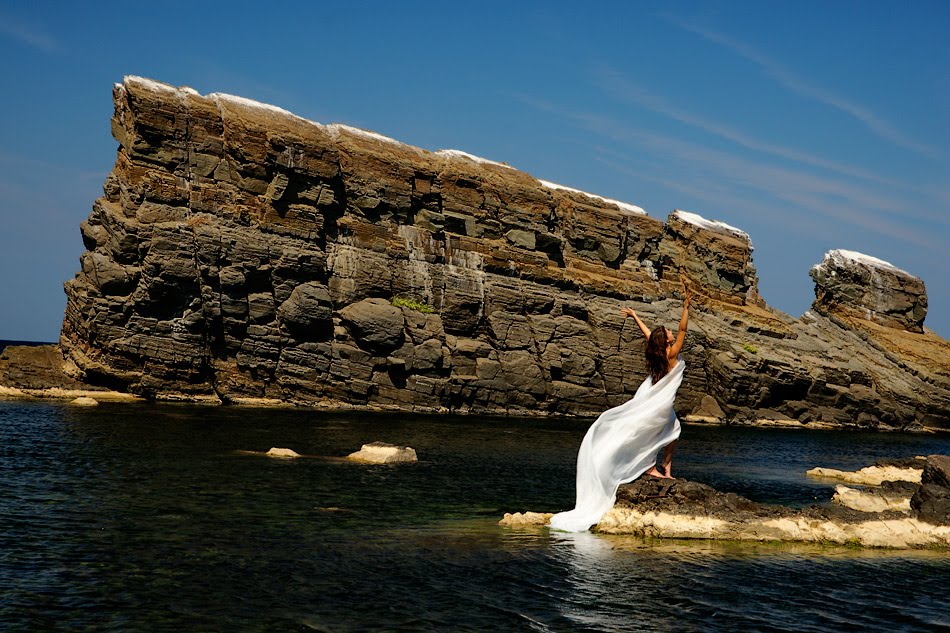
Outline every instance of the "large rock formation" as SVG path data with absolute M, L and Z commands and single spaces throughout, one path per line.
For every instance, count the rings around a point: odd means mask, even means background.
M 767 419 L 825 424 L 950 426 L 950 346 L 932 333 L 919 333 L 924 286 L 878 275 L 881 292 L 871 298 L 853 296 L 821 275 L 816 311 L 799 321 L 767 307 L 759 297 L 749 237 L 737 229 L 678 210 L 664 224 L 636 207 L 542 181 L 510 167 L 454 151 L 427 152 L 369 132 L 340 125 L 320 125 L 256 102 L 128 77 L 114 88 L 113 134 L 120 144 L 116 164 L 81 231 L 86 248 L 78 275 L 66 284 L 68 302 L 60 345 L 71 366 L 87 382 L 155 398 L 270 399 L 298 403 L 457 411 L 591 414 L 630 398 L 645 374 L 640 332 L 620 315 L 622 305 L 634 306 L 650 324 L 675 324 L 681 305 L 679 290 L 685 282 L 699 293 L 684 354 L 688 370 L 678 406 L 681 413 L 719 411 L 736 420 Z M 879 298 L 896 282 L 907 297 L 890 306 Z M 837 307 L 853 305 L 854 310 L 823 310 L 832 295 Z

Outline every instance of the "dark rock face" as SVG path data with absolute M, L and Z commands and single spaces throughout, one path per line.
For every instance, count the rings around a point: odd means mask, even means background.
M 932 455 L 928 457 L 921 476 L 921 483 L 925 485 L 930 484 L 946 488 L 950 488 L 950 456 L 938 455 Z
M 811 422 L 869 427 L 950 426 L 950 344 L 930 333 L 917 334 L 822 311 L 798 321 L 767 307 L 759 297 L 750 240 L 739 231 L 677 211 L 664 224 L 627 205 L 541 182 L 521 171 L 456 152 L 429 152 L 346 126 L 314 124 L 276 108 L 225 95 L 207 95 L 131 77 L 114 88 L 113 134 L 120 144 L 116 164 L 81 231 L 86 248 L 78 275 L 66 284 L 67 306 L 60 345 L 67 359 L 81 371 L 85 381 L 156 397 L 274 398 L 282 401 L 466 412 L 592 414 L 630 398 L 645 375 L 642 334 L 618 312 L 625 304 L 634 307 L 650 325 L 675 325 L 681 306 L 678 290 L 684 280 L 699 293 L 684 354 L 688 370 L 677 407 L 682 415 L 698 408 L 738 420 L 783 416 Z M 432 307 L 431 315 L 391 304 L 396 296 L 412 297 Z M 898 305 L 877 312 L 898 315 Z
M 927 459 L 921 478 L 921 485 L 911 499 L 911 507 L 916 512 L 919 519 L 935 525 L 950 525 L 950 456 L 938 455 L 930 455 Z
M 911 499 L 911 507 L 917 514 L 918 519 L 935 525 L 950 525 L 950 488 L 940 486 L 932 484 L 922 484 Z
M 783 506 L 758 503 L 732 493 L 723 493 L 707 485 L 682 479 L 667 480 L 646 476 L 628 484 L 620 485 L 617 494 L 617 506 L 635 508 L 641 512 L 665 512 L 689 516 L 702 516 L 735 523 L 794 517 L 849 523 L 867 520 L 872 514 L 837 505 L 816 505 L 797 510 Z M 905 518 L 901 512 L 886 511 L 872 515 L 877 518 Z

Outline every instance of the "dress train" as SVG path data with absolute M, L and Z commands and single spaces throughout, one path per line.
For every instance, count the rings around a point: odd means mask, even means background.
M 655 465 L 657 452 L 680 436 L 681 427 L 673 409 L 676 392 L 683 379 L 685 364 L 679 360 L 670 372 L 654 385 L 649 375 L 640 386 L 632 399 L 623 404 L 603 412 L 591 426 L 585 436 L 578 453 L 576 487 L 576 508 L 553 515 L 549 524 L 552 528 L 569 532 L 585 531 L 598 522 L 615 503 L 618 485 L 634 480 Z

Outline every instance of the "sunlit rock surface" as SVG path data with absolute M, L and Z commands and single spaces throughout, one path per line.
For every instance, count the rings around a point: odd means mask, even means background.
M 910 482 L 904 481 L 884 481 L 880 486 L 866 489 L 853 488 L 839 484 L 835 488 L 835 493 L 831 501 L 849 508 L 865 512 L 877 512 L 892 511 L 911 512 L 910 501 L 918 486 Z
M 360 462 L 377 463 L 386 463 L 413 462 L 418 461 L 416 452 L 412 447 L 400 446 L 382 442 L 373 442 L 362 446 L 360 450 L 347 456 L 347 459 Z
M 855 294 L 865 268 L 822 267 L 815 309 L 798 320 L 766 306 L 759 295 L 750 237 L 739 229 L 680 210 L 663 222 L 631 205 L 538 179 L 512 167 L 457 151 L 428 152 L 361 129 L 310 122 L 274 106 L 128 77 L 114 88 L 113 134 L 119 144 L 115 165 L 81 230 L 85 249 L 76 278 L 66 283 L 67 305 L 60 345 L 66 364 L 83 383 L 152 398 L 500 414 L 594 414 L 630 398 L 645 375 L 642 334 L 619 310 L 632 305 L 651 326 L 677 323 L 683 282 L 698 292 L 684 355 L 688 367 L 677 405 L 681 417 L 697 411 L 697 419 L 902 429 L 950 426 L 950 344 L 928 331 L 920 332 L 926 295 L 907 277 L 875 268 L 869 296 Z M 21 390 L 28 373 L 0 362 L 0 387 Z M 901 289 L 892 305 L 880 298 Z
M 884 460 L 853 472 L 821 467 L 814 468 L 805 473 L 810 477 L 840 481 L 847 483 L 865 485 L 878 486 L 887 481 L 900 481 L 920 483 L 922 474 L 926 460 L 922 457 L 903 460 Z

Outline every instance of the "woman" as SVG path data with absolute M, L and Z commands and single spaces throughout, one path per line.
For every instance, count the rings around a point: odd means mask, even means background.
M 678 357 L 684 343 L 688 324 L 688 310 L 692 295 L 687 290 L 677 336 L 662 326 L 650 331 L 631 308 L 626 308 L 620 313 L 634 318 L 647 339 L 646 358 L 649 374 L 631 400 L 605 412 L 593 423 L 582 442 L 578 455 L 576 487 L 577 499 L 575 509 L 554 515 L 548 524 L 553 528 L 570 532 L 585 531 L 598 522 L 614 504 L 618 485 L 632 481 L 645 473 L 659 477 L 671 478 L 671 464 L 676 442 L 680 434 L 680 425 L 673 410 L 673 404 L 677 390 L 682 381 L 685 365 Z M 662 473 L 656 467 L 656 453 L 665 446 Z

